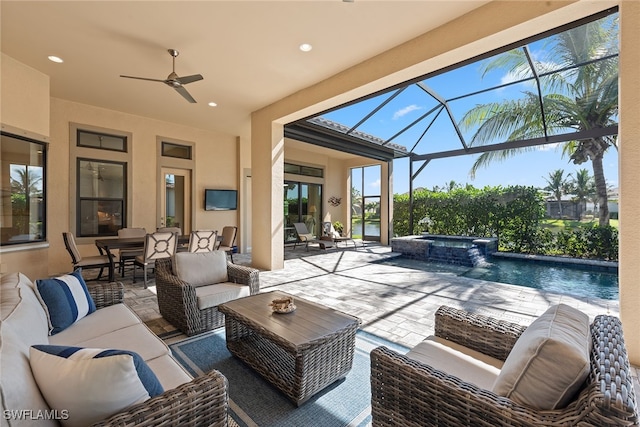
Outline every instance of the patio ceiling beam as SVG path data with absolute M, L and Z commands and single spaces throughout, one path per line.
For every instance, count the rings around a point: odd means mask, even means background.
M 420 155 L 415 155 L 411 157 L 412 161 L 417 161 L 452 157 L 473 154 L 479 154 L 485 152 L 509 149 L 530 147 L 554 143 L 559 143 L 577 140 L 576 141 L 614 135 L 618 134 L 618 124 L 602 128 L 597 128 L 580 131 L 549 136 L 524 140 L 506 142 L 494 144 L 472 147 L 465 149 L 452 150 L 433 153 Z
M 398 157 L 393 149 L 388 147 L 372 143 L 366 142 L 356 137 L 348 135 L 340 134 L 334 131 L 309 124 L 296 123 L 285 126 L 284 133 L 285 137 L 335 150 L 386 162 Z

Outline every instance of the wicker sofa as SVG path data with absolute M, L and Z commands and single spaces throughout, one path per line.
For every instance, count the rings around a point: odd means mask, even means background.
M 152 333 L 126 305 L 122 303 L 125 287 L 120 283 L 89 283 L 87 287 L 97 309 L 60 332 L 50 336 L 46 312 L 40 300 L 34 283 L 22 273 L 2 274 L 0 286 L 0 399 L 3 415 L 0 419 L 1 426 L 55 426 L 67 419 L 64 414 L 50 408 L 33 371 L 32 346 L 67 346 L 91 349 L 117 349 L 137 352 L 161 383 L 164 392 L 95 423 L 94 426 L 227 426 L 228 384 L 225 377 L 215 370 L 195 379 L 174 359 L 165 343 Z M 68 383 L 58 384 L 60 394 L 74 393 Z M 82 382 L 89 378 L 79 371 L 76 377 Z M 74 413 L 69 410 L 68 421 L 73 421 Z M 95 402 L 105 401 L 100 397 L 92 396 Z M 98 369 L 105 370 L 105 364 Z
M 373 426 L 572 426 L 621 426 L 638 425 L 638 417 L 631 373 L 619 319 L 608 315 L 599 315 L 590 324 L 587 316 L 586 341 L 586 379 L 578 384 L 577 395 L 562 409 L 540 410 L 495 393 L 463 379 L 464 373 L 455 376 L 412 358 L 411 352 L 404 356 L 385 347 L 378 347 L 371 352 L 371 377 Z M 444 339 L 456 346 L 486 355 L 499 361 L 505 361 L 527 327 L 444 306 L 438 309 L 435 316 L 435 340 Z M 553 379 L 538 387 L 544 391 Z M 446 363 L 456 363 L 449 359 Z
M 156 286 L 159 308 L 160 312 L 165 319 L 189 336 L 201 333 L 224 325 L 224 315 L 218 311 L 217 305 L 234 299 L 259 293 L 259 270 L 227 262 L 225 251 L 214 251 L 209 253 L 177 253 L 174 259 L 161 259 L 156 261 Z M 195 280 L 183 280 L 184 276 L 174 271 L 175 265 L 181 261 L 187 261 L 187 273 L 199 276 L 200 282 L 195 284 Z

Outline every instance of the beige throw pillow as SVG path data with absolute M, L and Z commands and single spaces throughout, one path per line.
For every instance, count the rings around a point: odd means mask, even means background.
M 571 402 L 579 391 L 588 375 L 590 366 L 589 355 L 589 318 L 585 313 L 563 304 L 551 307 L 525 330 L 515 344 L 494 384 L 493 389 L 495 393 L 525 405 L 544 410 L 562 408 Z
M 182 280 L 196 287 L 201 286 L 224 282 L 228 282 L 226 253 L 223 251 L 213 251 L 200 253 L 180 252 L 176 253 L 174 258 L 176 275 Z

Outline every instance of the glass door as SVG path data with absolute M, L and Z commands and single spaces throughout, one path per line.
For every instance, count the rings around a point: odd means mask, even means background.
M 321 235 L 322 201 L 322 185 L 290 181 L 284 181 L 284 239 L 285 243 L 294 243 L 297 239 L 297 235 L 294 228 L 294 223 L 304 223 L 309 231 L 315 236 Z
M 377 165 L 351 169 L 351 238 L 359 238 L 363 240 L 380 241 L 381 237 L 380 224 L 381 197 L 380 192 L 381 167 Z
M 162 168 L 162 172 L 164 188 L 161 192 L 161 204 L 158 221 L 158 228 L 165 227 L 176 227 L 180 228 L 183 235 L 189 234 L 191 230 L 190 217 L 191 219 L 190 176 L 190 170 Z
M 380 241 L 380 196 L 365 196 L 363 199 L 364 214 L 363 219 L 363 233 L 364 235 L 363 240 Z

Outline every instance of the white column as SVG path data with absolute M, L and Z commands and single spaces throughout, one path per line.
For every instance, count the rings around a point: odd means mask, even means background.
M 640 68 L 640 1 L 621 1 L 620 6 L 619 109 L 620 118 L 619 153 L 620 230 L 619 263 L 620 315 L 623 324 L 625 341 L 631 363 L 640 366 L 640 179 L 640 80 L 637 75 Z

